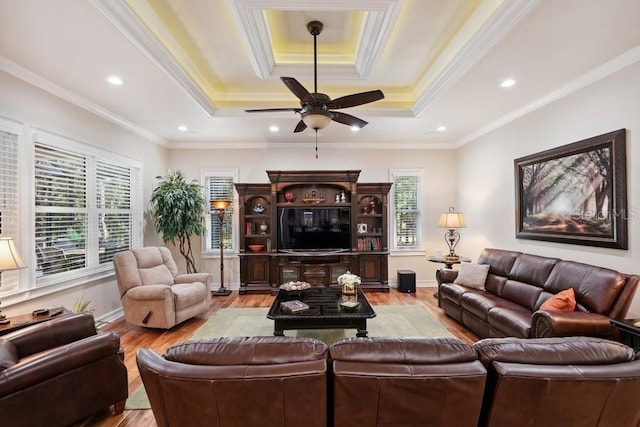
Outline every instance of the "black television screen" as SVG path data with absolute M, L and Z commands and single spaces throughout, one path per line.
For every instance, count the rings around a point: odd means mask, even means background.
M 302 251 L 325 250 L 350 250 L 350 207 L 317 207 L 278 207 L 278 250 Z

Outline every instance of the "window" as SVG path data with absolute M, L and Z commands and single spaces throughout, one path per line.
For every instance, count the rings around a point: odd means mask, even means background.
M 43 132 L 35 135 L 34 152 L 35 247 L 37 284 L 49 282 L 50 278 L 64 278 L 72 272 L 84 272 L 88 269 L 110 268 L 113 255 L 117 252 L 131 248 L 141 241 L 140 176 L 140 165 L 136 162 Z
M 393 250 L 399 251 L 408 250 L 422 250 L 422 238 L 421 213 L 423 209 L 422 204 L 422 170 L 396 169 L 390 171 L 390 178 L 393 184 L 391 194 L 392 206 L 392 230 L 391 235 L 393 240 L 392 245 Z
M 233 219 L 235 208 L 237 201 L 235 197 L 234 184 L 237 180 L 237 170 L 233 169 L 221 169 L 219 170 L 207 170 L 202 172 L 202 181 L 204 182 L 205 198 L 208 202 L 218 199 L 227 199 L 232 201 L 231 206 L 227 209 L 222 223 L 223 239 L 223 249 L 235 251 L 236 245 L 236 232 L 233 226 Z M 219 251 L 220 245 L 220 224 L 219 217 L 212 212 L 207 217 L 207 225 L 206 252 Z
M 18 248 L 22 247 L 18 238 L 18 158 L 18 136 L 20 132 L 19 127 L 3 119 L 0 119 L 0 235 L 7 237 L 13 237 Z M 0 292 L 6 292 L 17 288 L 17 272 L 13 271 L 7 271 L 0 274 Z

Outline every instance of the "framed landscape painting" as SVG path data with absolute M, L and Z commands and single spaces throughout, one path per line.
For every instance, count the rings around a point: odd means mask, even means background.
M 516 238 L 538 240 L 622 249 L 627 249 L 627 222 L 629 215 L 627 208 L 626 169 L 626 129 L 620 129 L 615 131 L 514 160 L 516 188 Z

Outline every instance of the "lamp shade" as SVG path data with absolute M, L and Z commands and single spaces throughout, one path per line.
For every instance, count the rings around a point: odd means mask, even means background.
M 225 210 L 231 205 L 231 201 L 226 199 L 217 199 L 215 200 L 211 200 L 210 203 L 211 208 L 215 210 Z
M 13 239 L 9 237 L 0 237 L 0 272 L 10 270 L 14 270 L 19 269 L 27 267 L 26 266 L 18 253 L 14 243 Z
M 440 227 L 449 229 L 462 228 L 466 227 L 464 216 L 463 212 L 456 212 L 454 208 L 450 207 L 448 212 L 442 213 L 440 216 L 438 226 Z
M 325 128 L 331 121 L 331 117 L 329 115 L 320 113 L 315 113 L 311 114 L 308 114 L 302 117 L 302 119 L 305 124 L 308 127 L 316 130 Z

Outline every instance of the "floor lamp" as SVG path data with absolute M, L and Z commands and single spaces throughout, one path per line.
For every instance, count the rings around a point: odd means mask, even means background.
M 26 267 L 17 251 L 12 238 L 8 237 L 0 237 L 0 275 L 4 271 L 20 269 Z M 0 310 L 0 325 L 8 324 L 10 321 Z
M 224 263 L 223 232 L 223 224 L 226 211 L 231 204 L 231 200 L 221 199 L 210 201 L 212 212 L 217 215 L 219 222 L 219 236 L 220 258 L 220 286 L 217 291 L 212 291 L 212 296 L 226 296 L 232 292 L 224 286 Z

